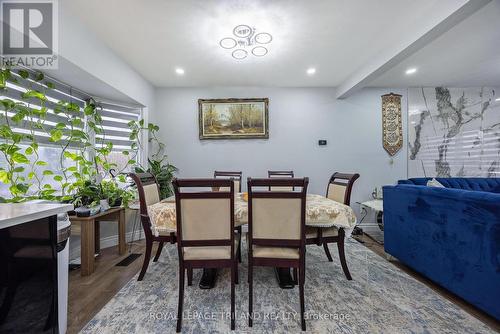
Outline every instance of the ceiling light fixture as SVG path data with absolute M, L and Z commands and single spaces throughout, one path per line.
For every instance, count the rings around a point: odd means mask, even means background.
M 409 75 L 413 74 L 417 72 L 417 68 L 411 68 L 407 69 L 405 73 L 408 75 Z
M 232 50 L 231 54 L 233 58 L 240 60 L 245 59 L 250 54 L 256 57 L 264 57 L 269 51 L 268 43 L 269 45 L 273 39 L 272 34 L 265 32 L 256 32 L 256 29 L 246 24 L 239 24 L 232 30 L 233 36 L 229 37 L 225 37 L 220 40 L 219 44 L 223 49 Z M 267 47 L 261 46 L 266 45 Z
M 316 69 L 314 68 L 311 68 L 307 69 L 306 73 L 309 75 L 314 75 L 316 73 Z
M 184 75 L 185 72 L 184 69 L 180 68 L 176 68 L 175 71 L 177 75 Z
M 495 101 L 500 102 L 500 98 L 496 98 Z

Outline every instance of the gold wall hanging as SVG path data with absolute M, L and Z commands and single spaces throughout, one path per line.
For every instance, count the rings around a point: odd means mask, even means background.
M 402 147 L 403 143 L 402 124 L 401 107 L 401 95 L 395 94 L 391 92 L 391 93 L 382 96 L 382 115 L 383 137 L 383 146 L 390 156 L 394 156 Z

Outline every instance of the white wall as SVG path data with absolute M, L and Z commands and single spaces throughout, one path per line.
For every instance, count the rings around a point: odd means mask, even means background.
M 359 210 L 356 201 L 369 199 L 374 187 L 395 182 L 406 177 L 407 171 L 406 156 L 406 90 L 391 90 L 403 95 L 402 110 L 404 125 L 405 145 L 394 158 L 394 164 L 390 164 L 390 158 L 382 146 L 381 109 L 381 95 L 392 91 L 388 89 L 365 89 L 345 100 L 336 100 L 335 88 L 253 88 L 247 87 L 233 88 L 222 87 L 218 88 L 186 88 L 156 89 L 155 111 L 149 117 L 160 126 L 160 137 L 166 144 L 170 161 L 180 169 L 179 177 L 212 177 L 214 170 L 241 170 L 245 177 L 265 177 L 269 169 L 293 169 L 297 176 L 308 176 L 310 180 L 309 192 L 324 194 L 329 177 L 334 171 L 359 172 L 361 176 L 354 188 L 352 200 L 354 210 Z M 269 140 L 218 140 L 202 141 L 198 139 L 198 98 L 226 98 L 256 97 L 269 97 Z M 318 139 L 328 139 L 327 147 L 317 146 Z
M 56 77 L 57 79 L 96 96 L 127 103 L 133 102 L 145 106 L 143 116 L 147 122 L 149 112 L 154 109 L 154 89 L 152 85 L 116 54 L 86 26 L 80 20 L 69 8 L 68 0 L 59 1 L 59 44 L 60 70 L 49 71 L 49 75 Z M 101 247 L 108 247 L 117 244 L 117 224 L 113 222 L 101 222 Z M 71 258 L 79 257 L 80 236 L 73 235 L 70 247 Z M 126 215 L 127 225 L 127 238 L 131 238 L 131 232 L 136 213 L 128 210 Z M 142 229 L 139 222 L 137 229 Z M 138 233 L 134 237 L 138 239 Z

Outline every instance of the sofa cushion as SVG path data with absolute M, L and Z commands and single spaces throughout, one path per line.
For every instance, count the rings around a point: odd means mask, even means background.
M 436 178 L 437 181 L 447 188 L 453 188 L 467 190 L 480 191 L 493 192 L 497 193 L 500 192 L 500 178 Z M 407 180 L 402 180 L 397 183 L 401 184 L 407 184 L 420 185 L 425 186 L 431 178 L 411 178 Z

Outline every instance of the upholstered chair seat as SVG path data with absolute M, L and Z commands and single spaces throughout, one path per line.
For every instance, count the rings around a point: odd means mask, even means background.
M 139 198 L 139 210 L 141 222 L 146 240 L 146 249 L 143 261 L 143 265 L 140 273 L 138 277 L 138 281 L 142 281 L 149 265 L 153 246 L 153 242 L 158 242 L 158 247 L 153 262 L 157 262 L 161 254 L 165 242 L 166 243 L 176 243 L 176 230 L 168 231 L 161 231 L 158 236 L 154 234 L 151 228 L 151 220 L 149 214 L 148 206 L 158 203 L 161 200 L 160 195 L 159 186 L 155 177 L 149 173 L 130 173 L 129 175 L 133 180 L 137 187 Z
M 248 179 L 248 261 L 249 305 L 249 326 L 253 327 L 253 275 L 254 267 L 264 266 L 278 268 L 293 268 L 294 280 L 298 285 L 299 289 L 301 329 L 306 331 L 304 294 L 305 272 L 305 215 L 308 178 L 293 179 L 293 172 L 269 171 L 269 179 Z
M 310 227 L 306 227 L 306 243 L 309 244 L 322 245 L 329 262 L 333 262 L 328 246 L 328 243 L 337 243 L 337 247 L 339 252 L 339 257 L 342 268 L 347 279 L 351 280 L 352 278 L 348 269 L 345 257 L 344 245 L 345 233 L 344 229 L 335 227 L 325 228 L 321 228 L 318 232 L 318 228 Z M 359 178 L 359 174 L 349 174 L 336 172 L 331 177 L 328 183 L 326 197 L 331 200 L 349 206 L 352 189 L 355 181 Z
M 334 226 L 333 227 L 325 228 L 321 228 L 321 233 L 322 237 L 330 237 L 337 236 L 338 234 L 338 228 Z M 318 228 L 312 227 L 306 227 L 306 238 L 314 238 L 318 237 Z
M 183 247 L 183 255 L 185 260 L 201 260 L 224 259 L 231 259 L 231 246 L 206 246 L 202 247 Z M 239 239 L 235 238 L 234 243 L 234 252 L 236 256 L 238 248 Z
M 299 249 L 295 248 L 277 247 L 266 247 L 254 245 L 253 248 L 253 257 L 262 258 L 269 258 L 290 259 L 299 259 Z
M 238 251 L 241 238 L 239 230 L 235 238 L 234 212 L 235 179 L 215 179 L 177 179 L 173 181 L 176 201 L 176 221 L 179 263 L 179 296 L 176 332 L 181 332 L 183 313 L 184 288 L 184 278 L 186 270 L 188 274 L 188 286 L 192 285 L 192 269 L 225 268 L 231 268 L 231 309 L 230 314 L 231 322 L 230 329 L 235 330 L 235 286 L 238 282 Z

